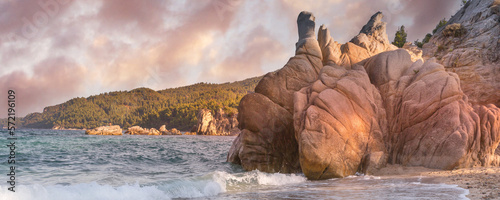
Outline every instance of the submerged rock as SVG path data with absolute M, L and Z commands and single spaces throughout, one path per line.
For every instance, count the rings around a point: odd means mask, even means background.
M 122 135 L 122 130 L 119 125 L 114 125 L 112 126 L 103 126 L 95 128 L 90 130 L 86 130 L 85 133 L 85 134 L 90 135 Z

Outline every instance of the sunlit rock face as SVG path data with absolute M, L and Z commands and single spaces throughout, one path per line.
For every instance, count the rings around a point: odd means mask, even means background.
M 493 104 L 472 106 L 461 88 L 460 79 L 456 74 L 448 71 L 434 59 L 427 60 L 415 59 L 416 50 L 398 49 L 388 42 L 381 13 L 376 13 L 350 42 L 341 45 L 334 41 L 326 27 L 320 26 L 317 41 L 314 37 L 314 18 L 311 13 L 303 12 L 298 16 L 299 40 L 296 45 L 296 55 L 281 69 L 266 75 L 258 85 L 255 93 L 246 96 L 240 101 L 238 121 L 241 133 L 234 141 L 228 155 L 228 161 L 242 165 L 245 170 L 259 170 L 267 172 L 302 172 L 310 179 L 323 179 L 348 176 L 358 172 L 369 173 L 390 163 L 444 169 L 464 167 L 498 165 L 500 158 L 496 150 L 500 141 L 500 110 Z
M 301 12 L 297 19 L 299 31 L 299 40 L 296 44 L 296 55 L 290 59 L 282 69 L 266 74 L 256 87 L 254 94 L 249 94 L 242 99 L 238 108 L 238 114 L 239 127 L 242 131 L 233 144 L 228 156 L 228 161 L 241 164 L 245 170 L 252 170 L 256 169 L 268 172 L 296 172 L 300 171 L 300 167 L 298 159 L 298 147 L 294 138 L 293 121 L 293 94 L 317 79 L 318 74 L 322 67 L 322 59 L 321 50 L 317 41 L 314 35 L 315 19 L 311 12 Z

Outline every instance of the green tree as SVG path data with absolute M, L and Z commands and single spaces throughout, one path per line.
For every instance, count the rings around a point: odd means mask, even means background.
M 437 25 L 436 26 L 434 30 L 433 28 L 432 34 L 435 34 L 439 28 L 440 28 L 446 25 L 447 24 L 447 20 L 446 19 L 442 19 L 442 21 L 441 19 Z
M 407 33 L 406 33 L 404 25 L 402 25 L 395 34 L 395 36 L 394 40 L 392 44 L 400 48 L 402 48 L 405 43 L 406 43 Z
M 102 125 L 115 124 L 125 128 L 136 125 L 139 125 L 146 128 L 158 128 L 162 125 L 167 125 L 167 129 L 176 128 L 182 130 L 189 130 L 197 123 L 196 115 L 199 109 L 206 108 L 213 111 L 222 108 L 230 114 L 236 112 L 239 102 L 244 95 L 254 91 L 255 87 L 262 77 L 256 77 L 245 80 L 230 83 L 214 84 L 200 83 L 188 86 L 156 91 L 146 88 L 139 88 L 129 91 L 124 91 L 108 92 L 86 98 L 74 98 L 62 104 L 46 107 L 42 113 L 33 113 L 25 116 L 23 126 L 33 128 L 51 128 L 55 125 L 62 125 L 66 128 L 94 128 Z
M 424 44 L 429 42 L 431 37 L 432 37 L 432 34 L 429 33 L 427 34 L 426 35 L 422 41 L 421 43 L 418 39 L 413 43 L 416 45 L 420 48 L 422 48 Z
M 424 38 L 421 43 L 419 40 L 417 40 L 414 43 L 414 44 L 421 48 L 424 44 L 429 42 L 431 37 L 442 27 L 444 27 L 447 23 L 447 22 L 446 18 L 443 19 L 439 21 L 439 22 L 433 30 L 431 35 L 431 33 L 426 34 Z

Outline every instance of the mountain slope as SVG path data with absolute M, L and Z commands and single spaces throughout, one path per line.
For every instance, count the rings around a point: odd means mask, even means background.
M 145 127 L 153 127 L 157 128 L 164 124 L 169 128 L 176 128 L 182 130 L 188 130 L 197 123 L 196 112 L 202 108 L 207 108 L 213 111 L 222 107 L 228 114 L 234 114 L 241 98 L 245 95 L 254 91 L 255 86 L 262 77 L 256 77 L 240 81 L 220 84 L 198 83 L 193 85 L 175 88 L 156 91 L 146 88 L 139 88 L 129 91 L 120 91 L 105 93 L 85 98 L 74 98 L 64 103 L 58 105 L 46 107 L 42 113 L 32 113 L 23 118 L 23 122 L 22 126 L 26 128 L 51 128 L 55 127 L 68 128 L 93 128 L 99 126 L 111 124 L 115 124 L 125 128 L 135 125 L 139 125 Z

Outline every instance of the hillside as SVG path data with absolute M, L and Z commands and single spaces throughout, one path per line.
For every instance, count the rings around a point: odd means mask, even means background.
M 139 88 L 129 91 L 120 91 L 105 93 L 85 98 L 74 98 L 64 103 L 57 105 L 44 108 L 43 113 L 32 113 L 23 118 L 22 128 L 51 128 L 55 127 L 68 128 L 93 128 L 99 126 L 111 124 L 119 125 L 126 128 L 134 125 L 138 125 L 144 127 L 153 127 L 157 128 L 164 124 L 169 128 L 176 128 L 182 130 L 190 130 L 197 122 L 196 114 L 199 109 L 204 108 L 212 110 L 223 108 L 227 113 L 232 114 L 237 112 L 237 107 L 241 98 L 245 95 L 254 91 L 255 86 L 262 77 L 257 77 L 230 83 L 217 84 L 205 83 L 198 83 L 193 85 L 175 88 L 156 91 L 146 88 Z

